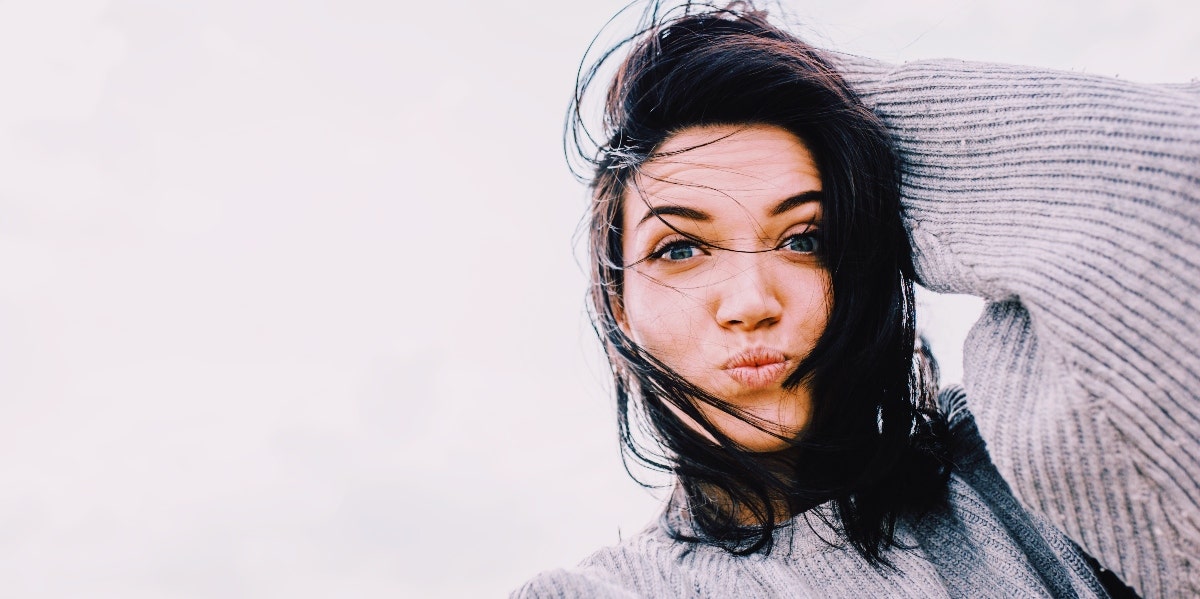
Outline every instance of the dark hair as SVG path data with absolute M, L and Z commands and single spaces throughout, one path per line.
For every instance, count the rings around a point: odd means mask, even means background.
M 778 520 L 832 500 L 844 539 L 873 564 L 888 564 L 881 551 L 894 544 L 894 526 L 899 515 L 922 512 L 944 500 L 948 467 L 945 420 L 935 408 L 936 369 L 931 362 L 914 357 L 915 333 L 912 265 L 907 235 L 901 221 L 896 158 L 881 122 L 853 93 L 821 53 L 769 22 L 765 13 L 742 1 L 722 7 L 690 2 L 668 11 L 653 1 L 638 32 L 617 44 L 580 73 L 565 138 L 588 167 L 593 194 L 588 228 L 592 286 L 589 298 L 593 325 L 607 352 L 615 385 L 623 457 L 675 474 L 686 501 L 692 532 L 673 526 L 675 538 L 715 544 L 740 555 L 770 549 Z M 705 402 L 766 430 L 765 423 L 693 385 L 635 343 L 617 326 L 624 267 L 621 222 L 623 197 L 634 188 L 633 176 L 669 136 L 691 126 L 757 124 L 779 126 L 801 138 L 815 159 L 823 182 L 823 263 L 830 273 L 832 308 L 824 334 L 783 386 L 808 385 L 813 402 L 805 429 L 784 451 L 762 454 L 740 447 L 703 416 L 696 402 Z M 629 50 L 607 87 L 600 135 L 588 129 L 581 114 L 602 70 L 625 47 Z M 692 429 L 670 406 L 702 426 L 712 439 Z

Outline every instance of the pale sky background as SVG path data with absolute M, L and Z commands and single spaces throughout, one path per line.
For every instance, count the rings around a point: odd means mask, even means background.
M 499 597 L 540 570 L 573 564 L 592 550 L 635 532 L 654 516 L 658 500 L 629 480 L 619 464 L 613 412 L 583 309 L 584 277 L 572 239 L 586 199 L 561 157 L 561 125 L 577 63 L 590 38 L 623 3 L 614 0 L 420 3 L 373 1 L 0 1 L 0 597 Z M 1200 75 L 1200 2 L 1007 0 L 1000 2 L 857 0 L 785 2 L 809 38 L 825 46 L 895 61 L 944 56 L 1034 64 L 1149 81 L 1184 81 Z M 948 379 L 958 379 L 959 345 L 978 303 L 934 299 L 924 314 Z

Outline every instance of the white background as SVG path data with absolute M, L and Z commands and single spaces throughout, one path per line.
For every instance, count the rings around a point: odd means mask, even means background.
M 623 3 L 612 0 L 499 2 L 0 0 L 0 597 L 361 597 L 500 596 L 540 570 L 574 564 L 591 550 L 634 532 L 655 515 L 656 498 L 630 481 L 620 466 L 604 372 L 583 314 L 584 276 L 572 238 L 584 207 L 584 190 L 567 174 L 559 135 L 577 64 L 590 38 Z M 805 36 L 821 45 L 890 60 L 942 56 L 1026 63 L 1146 80 L 1184 81 L 1200 74 L 1200 5 L 1194 2 L 829 0 L 788 3 Z M 959 343 L 978 303 L 934 299 L 924 314 L 949 380 L 958 379 Z

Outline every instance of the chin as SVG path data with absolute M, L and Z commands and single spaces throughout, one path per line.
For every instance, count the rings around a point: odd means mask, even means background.
M 792 446 L 791 440 L 795 438 L 804 423 L 787 424 L 778 428 L 779 436 L 775 436 L 756 427 L 752 424 L 722 412 L 722 417 L 715 422 L 725 435 L 738 444 L 749 451 L 766 453 L 785 450 Z

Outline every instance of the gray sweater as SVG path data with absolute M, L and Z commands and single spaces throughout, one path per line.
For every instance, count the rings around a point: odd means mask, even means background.
M 576 569 L 545 572 L 514 593 L 519 597 L 1089 597 L 1103 594 L 1079 552 L 1079 546 L 1145 597 L 1200 597 L 1200 85 L 1148 85 L 1083 74 L 944 60 L 892 65 L 839 55 L 838 67 L 891 131 L 903 163 L 902 200 L 922 283 L 935 291 L 974 294 L 989 302 L 965 343 L 964 390 L 948 389 L 941 398 L 951 414 L 956 470 L 950 481 L 948 509 L 899 523 L 897 539 L 905 547 L 886 554 L 895 570 L 873 569 L 822 520 L 826 505 L 801 515 L 777 533 L 777 548 L 768 555 L 736 557 L 716 548 L 673 541 L 658 522 L 633 538 L 593 554 Z

